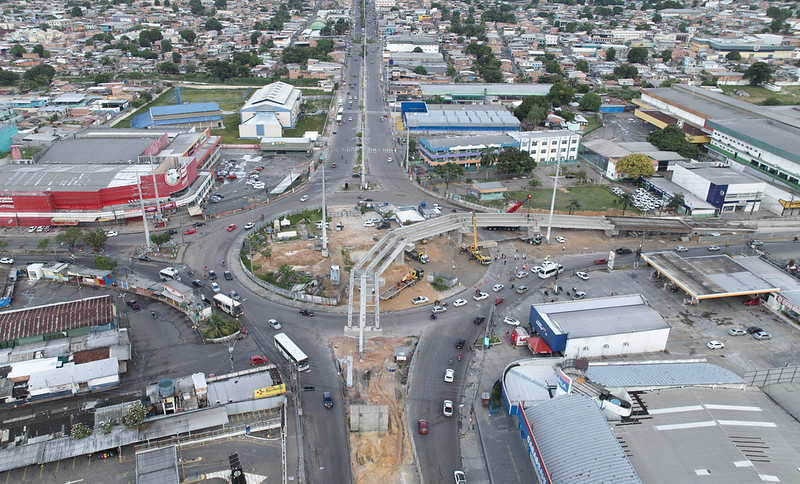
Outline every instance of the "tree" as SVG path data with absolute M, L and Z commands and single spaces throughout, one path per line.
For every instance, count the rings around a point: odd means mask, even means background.
M 622 209 L 622 215 L 624 216 L 627 208 L 634 203 L 635 200 L 633 195 L 629 192 L 625 192 L 613 201 L 615 202 L 613 203 L 621 205 Z
M 81 422 L 77 422 L 72 426 L 71 433 L 71 437 L 78 439 L 82 439 L 87 437 L 91 435 L 93 431 L 89 426 Z
M 488 148 L 483 149 L 479 164 L 481 168 L 486 168 L 485 179 L 488 179 L 489 171 L 490 167 L 496 162 L 496 153 L 492 152 L 492 148 L 486 147 Z
M 635 66 L 628 63 L 622 63 L 622 64 L 614 68 L 614 75 L 620 78 L 627 79 L 635 79 L 638 75 L 638 68 Z
M 93 81 L 94 79 L 95 84 L 101 84 L 111 82 L 112 78 L 110 73 L 100 73 L 96 75 L 95 75 Z
M 570 103 L 574 97 L 574 90 L 570 87 L 563 83 L 554 83 L 551 87 L 547 97 L 554 105 L 565 105 Z
M 580 169 L 574 173 L 578 182 L 582 184 L 585 183 L 588 179 L 588 175 L 586 171 L 582 169 Z
M 47 238 L 43 238 L 42 240 L 41 238 L 37 244 L 37 249 L 42 250 L 46 250 L 50 244 L 50 240 Z
M 147 413 L 147 408 L 139 401 L 134 401 L 129 407 L 123 417 L 123 424 L 128 428 L 136 428 L 145 420 Z
M 156 67 L 158 72 L 166 74 L 170 74 L 174 75 L 179 73 L 179 69 L 178 66 L 171 62 L 166 61 L 159 63 Z
M 24 47 L 20 44 L 16 43 L 11 47 L 10 51 L 9 51 L 13 58 L 21 58 L 23 54 L 27 52 Z
M 38 44 L 34 45 L 31 51 L 38 54 L 41 58 L 49 58 L 50 56 L 50 52 L 45 50 L 42 44 Z
M 658 12 L 653 15 L 652 19 L 654 23 L 658 23 L 662 22 L 663 19 L 660 13 L 659 14 Z
M 673 193 L 671 198 L 667 205 L 667 207 L 673 210 L 677 213 L 684 209 L 685 202 L 685 198 L 683 193 Z
M 291 265 L 287 263 L 283 263 L 278 267 L 278 271 L 282 276 L 282 281 L 287 282 L 295 278 L 296 274 Z
M 412 53 L 422 53 L 423 51 L 421 47 L 418 46 L 413 49 Z
M 585 59 L 581 59 L 576 62 L 575 67 L 577 70 L 586 73 L 590 72 L 589 71 L 589 63 Z
M 672 60 L 672 53 L 673 53 L 671 49 L 666 49 L 661 52 L 662 61 L 663 60 L 664 62 L 668 62 Z
M 417 66 L 413 69 L 413 72 L 419 75 L 427 75 L 428 73 L 425 67 L 421 65 Z
M 218 19 L 211 17 L 205 23 L 203 28 L 207 31 L 215 30 L 213 31 L 221 31 L 222 29 L 222 25 Z
M 629 178 L 636 180 L 642 177 L 651 176 L 655 171 L 649 157 L 643 154 L 637 153 L 633 153 L 619 158 L 616 165 L 616 171 L 624 174 Z
M 0 68 L 0 85 L 6 86 L 10 86 L 14 84 L 18 81 L 20 77 L 17 73 Z
M 189 44 L 192 44 L 195 40 L 197 36 L 195 32 L 193 30 L 185 29 L 186 30 L 181 30 L 179 33 L 180 37 Z
M 665 151 L 674 151 L 684 157 L 697 159 L 699 156 L 699 149 L 687 140 L 684 131 L 676 125 L 670 125 L 662 129 L 651 132 L 646 139 L 660 150 Z
M 214 0 L 214 4 L 215 8 L 220 9 L 225 9 L 227 6 L 227 0 Z
M 83 238 L 84 242 L 95 250 L 99 250 L 103 248 L 106 242 L 108 237 L 102 229 L 98 228 L 84 233 Z
M 449 185 L 450 181 L 456 180 L 464 174 L 465 170 L 463 166 L 459 164 L 451 162 L 448 163 L 436 165 L 433 170 L 436 175 L 445 181 L 445 194 L 448 193 Z
M 648 56 L 647 48 L 643 47 L 634 47 L 629 50 L 627 59 L 629 63 L 644 63 Z
M 568 211 L 569 209 L 569 215 L 572 215 L 574 211 L 580 208 L 580 204 L 578 200 L 572 197 L 569 201 Z
M 81 228 L 75 227 L 67 227 L 67 229 L 57 234 L 55 240 L 60 244 L 66 244 L 70 246 L 70 247 L 74 247 L 76 241 L 82 238 L 83 232 Z
M 103 270 L 111 270 L 117 266 L 117 261 L 104 256 L 97 256 L 93 259 L 93 263 L 96 268 Z
M 83 15 L 83 10 L 79 7 L 80 6 L 74 5 L 70 11 L 70 15 L 73 17 L 82 17 Z
M 168 39 L 162 39 L 160 40 L 161 52 L 163 53 L 167 53 L 172 51 L 173 47 L 170 40 Z
M 100 424 L 101 429 L 103 430 L 104 434 L 108 434 L 112 431 L 113 427 L 113 423 L 110 421 L 105 421 Z
M 745 71 L 744 78 L 750 80 L 750 85 L 755 86 L 761 85 L 769 82 L 772 78 L 772 69 L 767 63 L 759 61 L 754 63 Z
M 590 92 L 582 96 L 579 102 L 579 109 L 583 111 L 597 112 L 600 108 L 602 103 L 601 97 L 597 93 Z
M 729 60 L 733 61 L 737 61 L 741 60 L 741 56 L 740 52 L 736 50 L 732 50 L 726 54 L 726 59 Z
M 536 161 L 532 158 L 528 152 L 522 151 L 515 147 L 505 147 L 497 156 L 497 169 L 498 173 L 509 175 L 515 175 L 532 172 L 536 165 Z
M 606 50 L 606 54 L 605 55 L 606 61 L 614 61 L 616 58 L 616 50 L 614 47 L 610 47 L 610 48 Z
M 175 64 L 179 64 L 181 61 L 181 54 L 177 52 L 172 52 L 171 57 L 172 55 L 172 62 Z
M 546 106 L 540 105 L 534 105 L 530 110 L 526 118 L 527 123 L 533 126 L 537 126 L 542 124 L 547 117 L 548 109 Z

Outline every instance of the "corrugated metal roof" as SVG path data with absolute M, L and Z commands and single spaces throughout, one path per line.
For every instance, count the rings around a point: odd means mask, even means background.
M 584 484 L 599 483 L 630 484 L 642 482 L 612 431 L 601 410 L 591 398 L 580 395 L 567 395 L 546 401 L 524 410 L 530 424 L 539 450 L 551 479 L 551 483 L 579 483 Z
M 205 102 L 201 103 L 189 103 L 174 105 L 155 106 L 149 109 L 152 116 L 158 116 L 182 114 L 198 113 L 220 111 L 219 106 L 217 102 Z
M 7 311 L 0 313 L 0 341 L 7 341 L 31 336 L 68 331 L 79 327 L 101 325 L 114 321 L 113 306 L 113 298 L 107 295 L 98 297 L 17 310 Z
M 200 116 L 188 117 L 173 119 L 166 119 L 154 120 L 154 124 L 157 126 L 168 126 L 178 124 L 195 123 L 213 121 L 218 121 L 222 120 L 222 116 L 219 114 L 215 115 L 208 115 Z
M 668 329 L 669 325 L 657 311 L 646 305 L 642 295 L 629 295 L 558 302 L 538 305 L 534 305 L 535 309 L 543 316 L 549 318 L 551 328 L 568 334 L 570 338 L 587 337 Z
M 718 385 L 729 384 L 736 385 L 745 383 L 742 378 L 729 370 L 706 362 L 689 362 L 671 363 L 667 361 L 654 363 L 639 363 L 615 365 L 608 365 L 590 364 L 586 374 L 589 380 L 611 388 L 623 388 L 642 387 L 649 388 L 693 385 Z

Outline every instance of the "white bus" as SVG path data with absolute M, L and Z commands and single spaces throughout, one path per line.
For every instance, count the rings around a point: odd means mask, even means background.
M 538 276 L 542 279 L 546 279 L 554 275 L 563 273 L 564 269 L 562 265 L 554 263 L 551 263 L 542 265 L 538 272 Z
M 215 294 L 213 297 L 214 305 L 219 309 L 235 317 L 240 317 L 243 313 L 243 307 L 241 303 L 224 294 Z
M 284 333 L 279 333 L 274 336 L 275 346 L 286 360 L 296 365 L 298 371 L 307 371 L 310 369 L 309 365 L 308 358 L 302 350 Z
M 159 274 L 162 281 L 173 280 L 180 281 L 181 279 L 178 272 L 174 267 L 168 267 L 160 270 Z

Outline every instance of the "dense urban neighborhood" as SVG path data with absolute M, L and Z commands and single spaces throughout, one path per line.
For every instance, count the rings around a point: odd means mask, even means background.
M 207 480 L 239 484 L 275 481 L 364 483 L 449 482 L 557 483 L 795 482 L 800 451 L 800 357 L 800 240 L 800 9 L 795 2 L 565 0 L 459 2 L 381 0 L 250 3 L 231 0 L 6 2 L 0 21 L 0 479 L 10 482 L 180 483 Z

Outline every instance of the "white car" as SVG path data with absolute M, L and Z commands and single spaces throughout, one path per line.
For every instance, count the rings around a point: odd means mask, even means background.
M 444 377 L 444 381 L 447 382 L 453 382 L 454 380 L 454 375 L 455 373 L 453 369 L 449 368 L 445 371 Z
M 447 417 L 452 417 L 453 415 L 453 402 L 450 400 L 444 400 L 443 403 L 443 415 Z
M 492 288 L 493 292 L 497 292 L 503 289 L 505 285 L 501 284 L 494 284 Z
M 106 236 L 109 237 L 115 237 L 119 235 L 118 232 L 111 230 L 113 231 L 110 231 L 106 232 Z
M 388 163 L 392 163 L 393 162 L 393 158 L 392 157 L 388 157 L 387 160 Z
M 721 342 L 716 340 L 712 340 L 707 342 L 707 347 L 712 350 L 724 348 L 724 344 Z
M 214 293 L 219 293 L 221 290 L 220 286 L 216 282 L 212 282 L 211 286 Z
M 517 279 L 521 279 L 529 276 L 529 273 L 525 271 L 520 271 L 516 273 L 516 277 Z
M 0 258 L 0 264 L 12 264 L 14 263 L 14 259 L 9 257 L 2 257 L 4 258 Z
M 559 243 L 563 244 L 567 241 L 566 240 L 565 238 L 561 236 L 558 236 L 554 239 Z
M 231 293 L 231 297 L 236 301 L 240 301 L 241 298 L 239 294 L 234 290 L 232 290 Z
M 760 332 L 753 333 L 753 337 L 757 340 L 763 340 L 770 339 L 772 338 L 770 334 L 766 332 L 762 331 L 758 331 Z
M 589 275 L 585 272 L 576 272 L 575 275 L 579 278 L 583 280 L 587 280 L 589 279 Z
M 425 296 L 419 296 L 412 299 L 412 303 L 415 305 L 426 303 L 429 301 L 429 298 Z
M 373 227 L 375 226 L 375 222 L 371 221 L 373 220 L 369 220 L 364 222 L 364 227 Z
M 441 313 L 446 311 L 447 309 L 446 307 L 437 305 L 432 308 L 432 313 L 436 314 L 437 313 Z
M 745 330 L 741 328 L 732 328 L 728 330 L 728 334 L 732 336 L 736 336 L 743 335 L 747 334 Z
M 675 250 L 678 252 L 685 252 L 689 250 L 686 247 L 682 246 L 677 246 Z
M 454 480 L 455 484 L 467 484 L 467 482 L 466 477 L 464 472 L 460 470 L 456 470 L 455 472 L 454 470 Z
M 709 246 L 708 249 L 710 251 L 719 251 L 720 249 L 720 247 L 715 245 L 711 245 L 713 246 Z
M 488 298 L 489 295 L 487 293 L 483 292 L 477 292 L 473 297 L 474 300 L 479 301 L 483 300 Z
M 280 330 L 282 326 L 281 325 L 278 321 L 274 319 L 270 319 L 269 321 L 268 319 L 268 323 L 273 329 L 277 330 Z
M 309 196 L 308 195 L 304 195 L 300 197 L 300 202 L 306 202 L 309 198 Z
M 252 187 L 255 189 L 264 189 L 265 187 L 265 183 L 263 182 L 257 182 L 252 185 Z
M 244 225 L 244 229 L 247 230 L 252 229 L 255 225 L 255 223 L 253 222 L 248 222 L 248 223 Z
M 463 306 L 467 304 L 467 300 L 463 299 L 457 299 L 453 302 L 453 306 L 455 307 L 459 307 Z
M 518 319 L 510 317 L 508 317 L 508 316 L 504 318 L 504 323 L 507 324 L 514 326 L 518 326 L 520 325 L 520 321 Z
M 442 208 L 440 204 L 436 203 L 434 203 L 433 206 L 433 208 L 437 210 L 441 210 Z

